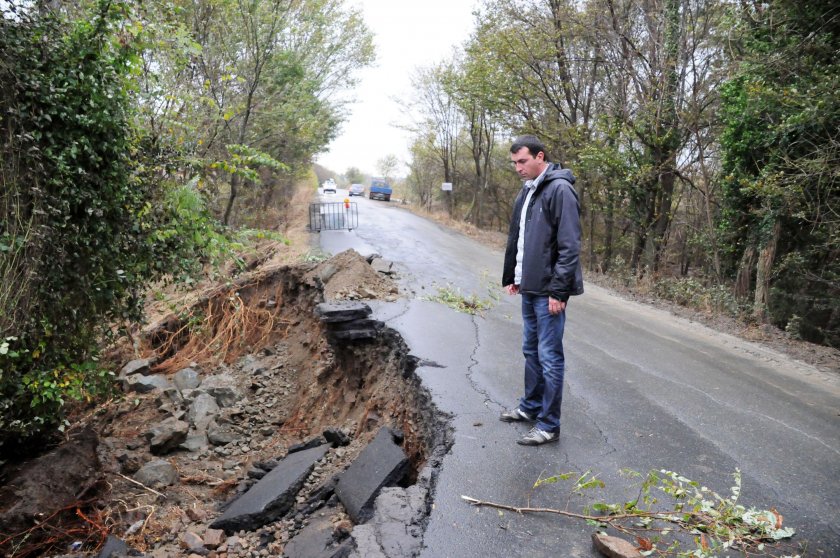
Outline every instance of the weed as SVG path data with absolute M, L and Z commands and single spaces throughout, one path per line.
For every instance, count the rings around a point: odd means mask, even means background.
M 308 263 L 319 263 L 326 260 L 330 257 L 329 255 L 318 248 L 308 251 L 302 258 L 303 262 Z
M 438 302 L 458 311 L 473 315 L 480 314 L 484 311 L 492 307 L 492 302 L 488 300 L 479 298 L 475 295 L 463 296 L 459 288 L 448 285 L 445 287 L 438 287 L 438 294 L 425 299 Z

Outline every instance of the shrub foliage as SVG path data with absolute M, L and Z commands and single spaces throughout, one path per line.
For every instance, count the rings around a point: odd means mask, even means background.
M 20 9 L 0 17 L 0 181 L 0 445 L 46 431 L 58 423 L 65 398 L 84 399 L 109 386 L 109 374 L 96 364 L 96 345 L 107 324 L 138 317 L 142 288 L 147 281 L 194 263 L 193 233 L 203 233 L 208 221 L 199 210 L 190 212 L 194 219 L 184 219 L 168 191 L 160 170 L 164 156 L 144 147 L 134 128 L 132 79 L 138 59 L 130 34 L 124 27 L 130 6 L 117 2 L 95 2 L 85 17 L 66 18 L 56 14 Z

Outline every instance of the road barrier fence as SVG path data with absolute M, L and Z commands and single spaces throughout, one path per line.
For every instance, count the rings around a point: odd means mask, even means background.
M 313 232 L 318 232 L 326 230 L 352 230 L 358 227 L 358 214 L 357 203 L 347 201 L 345 202 L 315 203 L 310 203 L 309 214 L 309 230 Z

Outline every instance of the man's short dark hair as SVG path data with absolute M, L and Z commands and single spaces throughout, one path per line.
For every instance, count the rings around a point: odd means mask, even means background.
M 535 158 L 539 152 L 544 152 L 544 160 L 548 160 L 548 155 L 544 145 L 535 135 L 521 135 L 515 139 L 510 149 L 510 153 L 516 153 L 524 147 L 528 149 L 530 154 Z

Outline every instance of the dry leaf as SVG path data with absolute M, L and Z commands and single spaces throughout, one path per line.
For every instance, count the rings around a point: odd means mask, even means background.
M 642 537 L 637 536 L 636 539 L 639 550 L 646 551 L 652 550 L 653 546 L 651 541 Z

